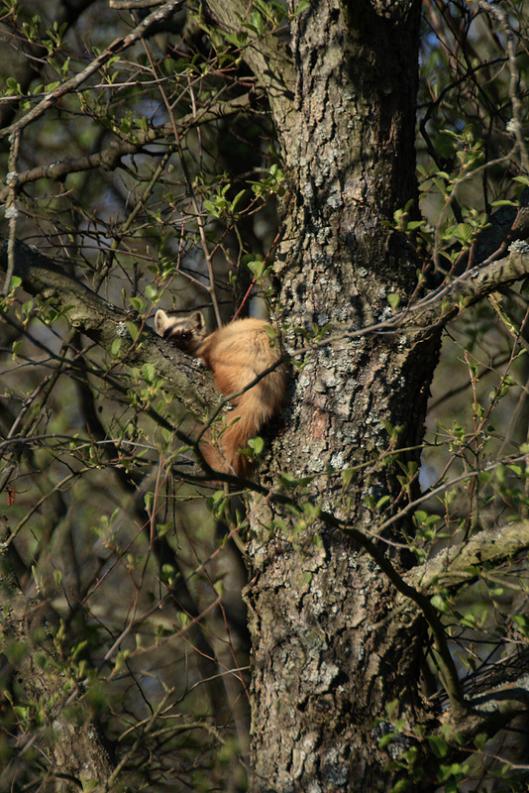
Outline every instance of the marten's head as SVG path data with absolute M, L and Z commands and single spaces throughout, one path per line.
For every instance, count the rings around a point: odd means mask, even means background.
M 154 325 L 156 333 L 164 339 L 170 339 L 177 347 L 185 352 L 193 353 L 200 344 L 207 334 L 206 333 L 204 319 L 202 313 L 198 311 L 186 316 L 170 316 L 160 308 L 156 313 L 154 319 Z

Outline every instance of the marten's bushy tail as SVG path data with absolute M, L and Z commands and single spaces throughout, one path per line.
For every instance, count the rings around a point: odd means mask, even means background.
M 225 416 L 226 429 L 206 433 L 206 439 L 201 443 L 201 451 L 209 465 L 216 470 L 237 475 L 242 475 L 246 472 L 249 462 L 247 457 L 241 454 L 240 450 L 247 446 L 248 440 L 257 434 L 262 427 L 270 420 L 277 410 L 277 401 L 272 403 L 266 399 L 268 395 L 264 393 L 269 378 L 273 377 L 273 373 L 264 380 L 242 395 L 238 400 L 237 406 Z M 216 436 L 214 440 L 212 434 Z

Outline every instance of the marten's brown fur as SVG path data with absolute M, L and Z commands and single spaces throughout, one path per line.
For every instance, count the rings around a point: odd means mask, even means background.
M 251 318 L 236 320 L 206 335 L 202 314 L 197 312 L 187 317 L 168 316 L 163 310 L 157 310 L 155 317 L 155 330 L 160 336 L 171 339 L 182 350 L 198 357 L 212 370 L 216 386 L 222 395 L 227 396 L 241 391 L 260 374 L 279 361 L 281 354 L 279 347 L 273 344 L 274 332 L 266 321 Z M 201 450 L 209 465 L 216 470 L 237 475 L 244 473 L 247 459 L 239 452 L 255 434 L 279 411 L 284 400 L 287 380 L 286 367 L 280 364 L 245 392 L 232 399 L 234 410 L 229 413 L 226 420 L 227 428 L 222 433 L 218 442 L 214 445 L 209 434 L 201 445 Z

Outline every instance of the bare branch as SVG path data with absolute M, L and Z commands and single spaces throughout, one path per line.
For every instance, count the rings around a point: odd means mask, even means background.
M 453 281 L 443 286 L 410 308 L 406 309 L 394 318 L 394 324 L 414 327 L 421 326 L 426 328 L 440 323 L 444 325 L 455 317 L 462 310 L 478 302 L 489 294 L 522 278 L 529 275 L 529 244 L 523 241 L 517 241 L 511 244 L 509 255 L 484 265 L 477 265 Z
M 7 258 L 8 264 L 2 293 L 4 296 L 8 294 L 14 270 L 14 249 L 16 238 L 16 224 L 18 213 L 16 204 L 17 188 L 17 172 L 16 174 L 20 138 L 20 134 L 17 132 L 12 135 L 10 152 L 8 160 L 7 189 L 7 198 L 5 215 L 9 222 L 9 234 L 7 250 Z
M 477 265 L 462 275 L 428 294 L 420 300 L 403 309 L 390 318 L 352 330 L 343 329 L 336 325 L 336 332 L 314 343 L 313 347 L 330 345 L 345 338 L 353 339 L 379 333 L 394 333 L 423 328 L 428 332 L 434 327 L 445 325 L 470 306 L 478 302 L 493 292 L 529 275 L 529 244 L 524 241 L 518 240 L 511 244 L 510 253 L 504 258 L 495 260 L 485 265 Z M 291 351 L 291 355 L 298 355 L 306 351 L 306 348 Z
M 158 6 L 163 4 L 166 0 L 109 0 L 109 8 L 116 10 L 128 10 L 143 9 Z

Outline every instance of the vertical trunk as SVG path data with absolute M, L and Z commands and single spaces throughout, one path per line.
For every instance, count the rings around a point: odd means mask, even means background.
M 275 118 L 291 189 L 284 240 L 277 271 L 281 283 L 277 309 L 287 329 L 337 324 L 352 330 L 391 315 L 387 295 L 410 296 L 415 281 L 415 262 L 405 243 L 386 226 L 394 210 L 416 199 L 414 145 L 418 47 L 419 1 L 392 3 L 381 0 L 330 0 L 312 4 L 293 24 L 292 43 L 297 88 L 291 112 Z M 374 562 L 345 538 L 310 524 L 295 527 L 293 519 L 272 513 L 267 503 L 253 501 L 252 525 L 274 527 L 266 537 L 260 528 L 251 549 L 254 576 L 249 593 L 253 647 L 253 695 L 252 758 L 254 791 L 375 791 L 390 787 L 383 770 L 388 757 L 377 748 L 388 703 L 398 700 L 401 716 L 412 721 L 417 712 L 416 683 L 421 625 L 392 610 L 395 592 Z M 387 424 L 402 425 L 398 446 L 412 446 L 421 438 L 429 382 L 435 357 L 435 342 L 418 344 L 410 335 L 370 335 L 353 341 L 345 339 L 310 352 L 294 381 L 288 430 L 275 441 L 270 473 L 288 472 L 296 477 L 311 476 L 310 493 L 320 493 L 319 504 L 360 530 L 372 531 L 377 519 L 372 504 L 388 493 L 392 501 L 402 497 L 398 464 L 381 465 L 381 456 L 389 447 Z M 346 486 L 342 486 L 342 470 L 362 466 Z M 394 564 L 404 564 L 392 550 Z

